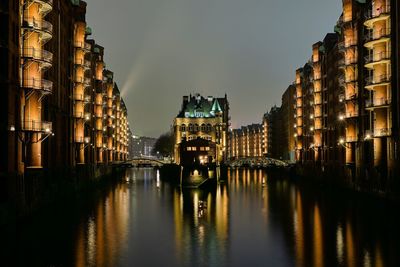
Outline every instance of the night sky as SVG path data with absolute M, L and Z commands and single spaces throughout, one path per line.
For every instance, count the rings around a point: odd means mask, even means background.
M 155 137 L 169 129 L 181 106 L 182 96 L 198 92 L 204 95 L 222 96 L 227 92 L 230 103 L 233 127 L 261 121 L 262 114 L 274 104 L 280 105 L 282 93 L 294 79 L 295 70 L 300 67 L 310 58 L 312 44 L 324 38 L 325 34 L 332 31 L 341 11 L 341 0 L 85 0 L 88 4 L 87 17 L 88 25 L 93 29 L 93 36 L 99 44 L 105 47 L 105 60 L 108 68 L 115 73 L 115 77 L 127 105 L 131 125 L 135 134 Z

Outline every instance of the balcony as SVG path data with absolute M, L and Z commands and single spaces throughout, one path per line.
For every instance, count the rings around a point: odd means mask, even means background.
M 349 143 L 357 142 L 357 136 L 346 136 L 346 142 Z
M 386 137 L 391 136 L 392 132 L 390 128 L 380 128 L 378 129 L 374 129 L 374 137 Z
M 345 118 L 349 119 L 358 117 L 358 111 L 353 111 L 351 112 L 346 112 L 345 114 Z
M 51 67 L 53 60 L 53 55 L 52 53 L 45 50 L 32 47 L 26 47 L 22 49 L 22 56 L 24 59 L 36 61 L 40 62 L 42 64 L 42 68 L 47 68 Z
M 355 57 L 349 57 L 344 59 L 346 67 L 347 66 L 357 64 L 357 58 Z
M 358 94 L 353 92 L 349 92 L 351 93 L 346 93 L 345 98 L 346 101 L 353 101 L 357 99 L 358 98 Z
M 86 52 L 90 52 L 91 50 L 91 45 L 89 43 L 83 42 L 75 42 L 74 44 L 75 48 L 76 48 L 80 49 Z
M 374 9 L 366 11 L 365 16 L 366 19 L 364 23 L 365 26 L 371 28 L 375 22 L 388 19 L 390 17 L 390 13 L 391 9 L 389 4 L 376 8 L 374 8 Z
M 344 43 L 344 48 L 350 48 L 354 46 L 357 46 L 358 43 L 356 38 L 346 38 L 346 39 Z
M 84 102 L 87 104 L 91 103 L 91 96 L 89 95 L 85 95 L 84 98 Z
M 84 117 L 84 113 L 80 111 L 74 111 L 73 113 L 73 117 L 79 119 L 83 119 Z
M 53 5 L 53 0 L 27 0 L 26 2 L 30 4 L 31 3 L 35 3 L 39 4 L 39 10 L 41 15 L 44 16 L 49 13 L 52 9 Z
M 366 101 L 366 108 L 370 109 L 379 108 L 384 108 L 388 107 L 391 103 L 391 99 L 387 98 L 375 98 L 371 101 L 370 99 Z
M 74 94 L 73 97 L 74 100 L 77 101 L 83 101 L 84 99 L 83 95 L 81 94 Z
M 83 81 L 84 85 L 87 87 L 91 85 L 91 78 L 89 78 L 85 77 Z
M 365 57 L 365 67 L 368 68 L 372 68 L 374 65 L 379 64 L 385 64 L 390 63 L 391 53 L 392 52 L 386 51 L 382 51 L 382 52 L 371 54 Z
M 366 89 L 372 89 L 376 86 L 382 86 L 389 85 L 391 80 L 391 79 L 390 75 L 384 74 L 385 75 L 375 76 L 377 77 L 371 76 L 366 78 Z
M 54 82 L 43 79 L 37 79 L 34 78 L 30 79 L 24 79 L 22 83 L 21 87 L 27 89 L 39 90 L 43 92 L 45 94 L 51 94 L 52 92 L 53 87 L 53 83 Z
M 375 44 L 388 41 L 390 40 L 390 35 L 391 31 L 390 28 L 383 28 L 379 30 L 375 30 L 368 32 L 365 36 L 365 42 L 364 46 L 367 48 L 372 49 Z
M 27 132 L 32 132 L 45 133 L 49 134 L 52 133 L 52 122 L 41 121 L 31 120 L 24 120 L 26 121 L 22 121 L 21 130 Z
M 75 65 L 81 66 L 84 67 L 85 70 L 89 70 L 91 66 L 91 62 L 88 60 L 80 59 L 76 59 L 75 61 Z
M 53 32 L 53 25 L 47 21 L 35 18 L 36 17 L 24 17 L 24 22 L 23 20 L 22 28 L 26 29 L 27 30 L 39 32 L 44 43 L 45 43 L 52 38 Z

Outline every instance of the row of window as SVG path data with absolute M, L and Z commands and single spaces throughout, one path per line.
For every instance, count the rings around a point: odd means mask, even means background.
M 199 137 L 202 139 L 209 141 L 213 140 L 212 139 L 212 137 L 210 136 L 202 136 L 192 135 L 187 138 L 188 141 L 195 140 Z M 186 134 L 184 133 L 182 133 L 182 137 L 186 137 Z
M 196 132 L 200 131 L 205 132 L 211 132 L 212 128 L 212 125 L 210 124 L 203 124 L 200 126 L 197 124 L 190 124 L 187 126 L 184 124 L 183 123 L 180 127 L 180 131 L 185 132 L 187 131 L 192 132 Z
M 210 151 L 210 147 L 199 147 L 199 151 Z M 187 147 L 187 151 L 197 151 L 197 147 Z

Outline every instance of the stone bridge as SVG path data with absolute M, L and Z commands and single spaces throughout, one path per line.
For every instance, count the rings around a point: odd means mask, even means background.
M 281 160 L 265 157 L 259 157 L 251 158 L 253 157 L 249 157 L 245 158 L 233 159 L 227 161 L 226 164 L 231 167 L 252 167 L 256 168 L 257 167 L 261 168 L 262 167 L 266 168 L 271 167 L 287 167 L 290 165 L 289 164 Z

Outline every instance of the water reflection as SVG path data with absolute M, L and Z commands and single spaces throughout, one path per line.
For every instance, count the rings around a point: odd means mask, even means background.
M 8 247 L 15 248 L 16 254 L 12 254 L 18 263 L 9 266 L 199 266 L 280 266 L 301 267 L 358 266 L 369 267 L 400 266 L 399 243 L 400 232 L 399 227 L 398 207 L 390 206 L 386 203 L 341 192 L 333 192 L 317 187 L 299 186 L 277 173 L 269 173 L 259 170 L 237 169 L 230 171 L 226 181 L 215 188 L 206 190 L 185 190 L 171 186 L 162 180 L 158 172 L 150 169 L 132 170 L 127 171 L 115 184 L 85 200 L 80 200 L 67 209 L 49 213 L 49 217 L 44 217 L 29 225 L 21 228 L 13 241 L 3 243 L 8 246 L 0 252 L 7 252 Z
M 229 199 L 226 185 L 218 185 L 217 190 L 182 190 L 179 188 L 173 189 L 173 201 L 174 215 L 175 233 L 176 255 L 181 265 L 188 266 L 225 266 L 227 257 L 229 228 Z
M 115 266 L 122 249 L 126 244 L 127 233 L 130 220 L 130 194 L 129 189 L 130 177 L 126 173 L 122 180 L 126 182 L 116 185 L 113 189 L 100 197 L 96 208 L 91 211 L 93 212 L 83 219 L 78 228 L 76 239 L 76 261 L 75 266 L 79 267 L 90 266 Z

